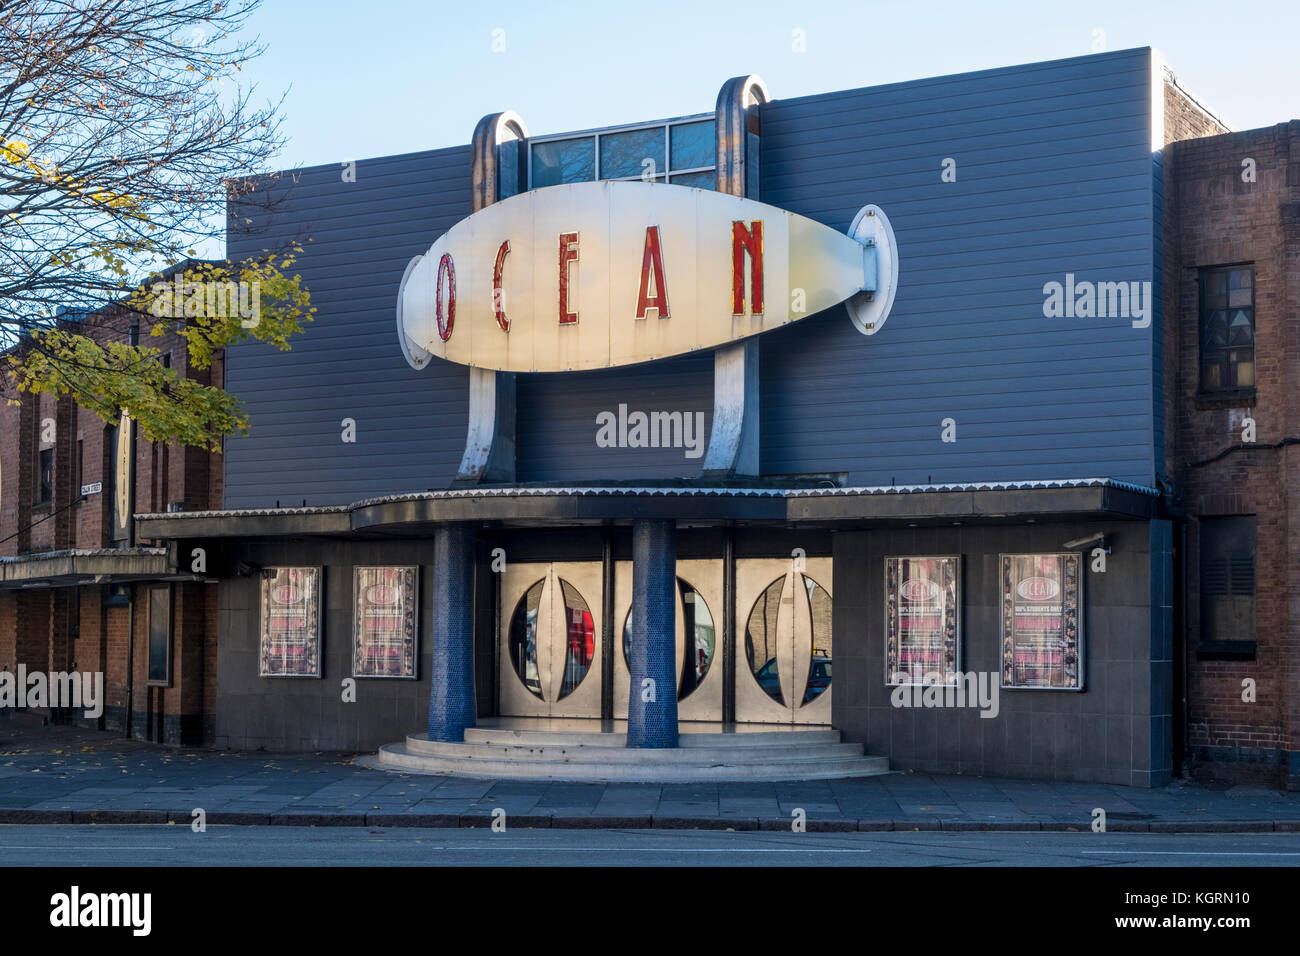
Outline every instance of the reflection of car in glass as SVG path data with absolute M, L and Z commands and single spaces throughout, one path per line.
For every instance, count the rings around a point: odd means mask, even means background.
M 830 686 L 832 678 L 832 660 L 828 657 L 814 656 L 811 663 L 808 683 L 803 703 L 806 703 L 820 694 Z
M 832 680 L 832 658 L 823 656 L 814 656 L 811 662 L 808 682 L 803 702 L 805 704 L 829 688 Z M 764 663 L 755 674 L 756 679 L 762 688 L 777 701 L 782 699 L 777 661 L 773 658 Z
M 775 658 L 771 658 L 755 672 L 756 679 L 765 692 L 778 701 L 783 699 L 780 687 L 779 675 Z

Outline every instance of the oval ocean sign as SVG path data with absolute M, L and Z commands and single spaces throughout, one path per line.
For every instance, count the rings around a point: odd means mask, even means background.
M 559 371 L 627 365 L 719 346 L 811 316 L 875 286 L 877 248 L 817 222 L 756 201 L 707 190 L 635 181 L 596 181 L 536 189 L 495 203 L 459 222 L 408 265 L 398 296 L 399 338 L 407 361 L 421 369 L 435 356 L 465 365 L 504 371 Z

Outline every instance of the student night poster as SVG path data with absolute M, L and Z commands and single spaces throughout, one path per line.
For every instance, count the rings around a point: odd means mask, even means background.
M 268 567 L 261 583 L 260 677 L 320 677 L 320 591 L 321 571 L 320 567 Z
M 956 556 L 930 556 L 926 557 L 886 557 L 886 646 L 885 679 L 887 685 L 936 684 L 955 684 L 960 666 L 960 558 Z
M 1001 555 L 1003 605 L 1002 610 L 1003 688 L 1042 688 L 1078 690 L 1082 687 L 1082 646 L 1080 580 L 1081 556 L 1076 553 Z
M 417 642 L 417 566 L 362 567 L 358 566 L 354 573 L 353 677 L 416 678 Z

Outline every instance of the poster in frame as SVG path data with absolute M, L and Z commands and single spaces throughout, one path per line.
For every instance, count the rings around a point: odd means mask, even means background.
M 885 685 L 904 686 L 929 684 L 955 685 L 962 667 L 962 588 L 961 581 L 962 563 L 960 555 L 933 556 L 885 556 Z
M 418 643 L 418 566 L 356 566 L 354 570 L 352 676 L 360 678 L 417 679 Z
M 1080 691 L 1083 687 L 1085 657 L 1082 582 L 1082 556 L 1076 552 L 1050 552 L 1030 554 L 1000 554 L 1000 586 L 1002 594 L 1000 632 L 1002 688 Z
M 261 677 L 321 678 L 321 589 L 323 574 L 320 566 L 302 567 L 269 567 L 264 569 L 261 581 L 259 671 Z

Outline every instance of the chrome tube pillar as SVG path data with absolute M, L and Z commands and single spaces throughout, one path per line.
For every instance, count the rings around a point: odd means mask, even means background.
M 759 345 L 755 338 L 715 349 L 714 406 L 708 447 L 702 469 L 703 476 L 724 478 L 759 475 Z M 768 89 L 757 74 L 731 78 L 721 87 L 715 108 L 716 150 L 716 187 L 717 191 L 758 200 L 759 127 L 757 108 L 769 100 Z
M 516 426 L 515 409 L 516 381 L 514 373 L 503 373 L 488 369 L 471 368 L 467 436 L 465 449 L 455 483 L 461 485 L 490 481 L 512 482 L 516 476 L 515 437 Z M 527 169 L 526 142 L 528 132 L 521 118 L 511 110 L 482 117 L 476 128 L 472 142 L 472 212 L 477 212 L 501 199 L 519 193 Z M 515 144 L 513 160 L 504 161 L 500 149 L 507 144 Z

